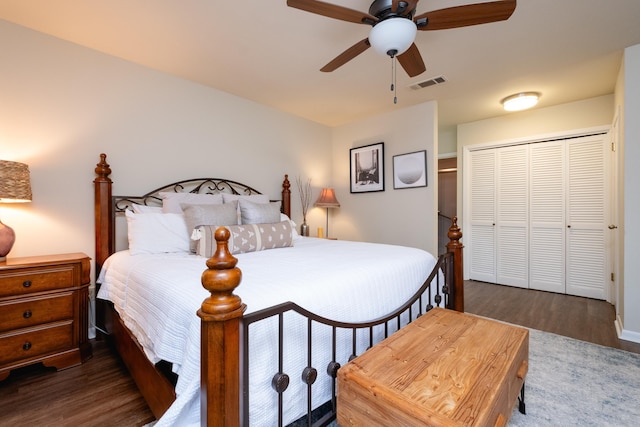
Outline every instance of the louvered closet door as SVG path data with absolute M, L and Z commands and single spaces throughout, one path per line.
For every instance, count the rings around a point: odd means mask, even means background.
M 567 240 L 566 287 L 568 294 L 601 299 L 606 299 L 607 265 L 606 239 L 606 200 L 605 196 L 607 181 L 605 158 L 605 135 L 578 138 L 567 141 L 568 173 L 567 223 L 566 236 Z
M 530 231 L 529 288 L 559 293 L 565 293 L 565 180 L 565 141 L 554 141 L 530 145 L 530 201 L 529 222 Z
M 506 147 L 497 150 L 496 202 L 496 238 L 496 283 L 500 284 L 528 288 L 528 217 L 529 171 L 529 145 L 520 145 L 520 146 Z
M 470 216 L 471 233 L 469 279 L 494 283 L 496 279 L 495 262 L 495 150 L 471 151 L 471 192 L 470 196 L 471 202 L 471 211 Z

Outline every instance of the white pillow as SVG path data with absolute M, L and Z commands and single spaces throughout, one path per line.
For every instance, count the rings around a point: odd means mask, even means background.
M 248 200 L 254 203 L 269 203 L 270 201 L 269 197 L 265 195 L 261 194 L 247 195 L 239 195 L 227 193 L 222 193 L 223 202 L 226 203 L 239 200 L 241 199 Z
M 132 208 L 134 213 L 138 214 L 145 213 L 163 213 L 162 207 L 158 206 L 150 206 L 138 204 L 132 204 Z
M 125 214 L 127 219 L 129 248 L 131 255 L 142 254 L 165 253 L 173 253 L 180 252 L 189 253 L 190 247 L 190 242 L 185 220 L 183 214 L 147 213 L 136 214 L 128 209 Z
M 214 194 L 182 193 L 168 192 L 160 192 L 163 204 L 163 213 L 182 213 L 181 204 L 197 204 L 201 205 L 210 204 L 223 204 L 223 199 L 220 193 Z
M 293 239 L 294 239 L 300 236 L 299 235 L 296 229 L 297 226 L 295 222 L 289 218 L 290 217 L 283 213 L 280 213 L 280 221 L 289 221 L 291 225 Z
M 241 215 L 241 224 L 254 224 L 275 223 L 280 221 L 280 202 L 266 203 L 254 203 L 246 199 L 240 199 L 239 204 Z M 218 224 L 222 226 L 226 224 Z

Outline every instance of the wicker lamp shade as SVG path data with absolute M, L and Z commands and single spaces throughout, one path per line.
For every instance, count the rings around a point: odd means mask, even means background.
M 0 203 L 11 203 L 30 202 L 32 199 L 32 195 L 28 165 L 19 162 L 0 160 Z M 15 241 L 15 233 L 13 229 L 0 221 L 0 261 L 4 260 L 12 248 Z
M 19 162 L 0 160 L 0 203 L 30 202 L 32 199 L 32 195 L 28 165 Z

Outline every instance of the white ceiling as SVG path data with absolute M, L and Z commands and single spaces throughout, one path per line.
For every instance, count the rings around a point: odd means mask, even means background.
M 410 79 L 399 66 L 397 75 L 398 103 L 394 105 L 391 84 L 391 61 L 370 49 L 332 73 L 321 73 L 319 69 L 348 47 L 368 36 L 369 26 L 343 22 L 287 7 L 286 0 L 221 1 L 217 0 L 0 0 L 0 18 L 56 37 L 224 91 L 331 126 L 339 125 L 374 114 L 433 100 L 438 102 L 440 127 L 503 115 L 499 100 L 510 94 L 523 91 L 541 91 L 542 97 L 539 106 L 543 107 L 612 93 L 625 47 L 640 43 L 640 0 L 520 0 L 512 17 L 507 21 L 457 29 L 418 32 L 416 43 L 423 56 L 428 71 Z M 420 0 L 417 14 L 445 7 L 478 2 L 483 0 Z M 371 0 L 324 0 L 358 10 L 367 11 Z M 441 75 L 447 79 L 446 83 L 417 91 L 408 86 Z

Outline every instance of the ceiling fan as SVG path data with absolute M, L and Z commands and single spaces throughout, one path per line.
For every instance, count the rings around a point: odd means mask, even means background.
M 321 71 L 332 72 L 372 46 L 380 54 L 395 57 L 410 77 L 417 76 L 426 70 L 423 59 L 414 41 L 417 30 L 425 31 L 455 28 L 507 20 L 515 10 L 517 0 L 504 0 L 451 7 L 415 15 L 418 0 L 374 0 L 367 13 L 358 11 L 341 6 L 316 0 L 287 0 L 287 5 L 291 7 L 339 20 L 372 26 L 369 36 L 353 45 L 324 66 Z

